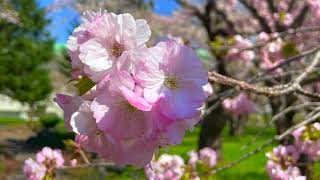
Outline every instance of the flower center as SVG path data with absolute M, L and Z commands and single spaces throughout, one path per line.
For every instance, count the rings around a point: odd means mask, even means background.
M 102 134 L 102 132 L 103 131 L 99 130 L 96 132 L 96 136 L 100 136 L 98 135 Z
M 125 50 L 123 45 L 116 42 L 111 49 L 111 51 L 112 55 L 116 57 L 120 57 L 124 51 Z
M 179 88 L 179 83 L 177 78 L 176 75 L 168 74 L 170 75 L 167 75 L 165 76 L 164 85 L 170 89 L 175 89 Z

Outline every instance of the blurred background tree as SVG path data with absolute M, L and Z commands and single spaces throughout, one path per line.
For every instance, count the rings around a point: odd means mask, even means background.
M 29 106 L 31 112 L 35 112 L 38 110 L 43 109 L 44 103 L 41 103 L 48 97 L 52 91 L 52 86 L 49 79 L 49 71 L 47 65 L 53 56 L 53 41 L 50 37 L 46 29 L 45 29 L 49 22 L 49 20 L 45 18 L 46 13 L 44 9 L 39 8 L 34 0 L 3 0 L 0 4 L 0 11 L 2 11 L 0 18 L 0 65 L 0 93 L 8 96 Z

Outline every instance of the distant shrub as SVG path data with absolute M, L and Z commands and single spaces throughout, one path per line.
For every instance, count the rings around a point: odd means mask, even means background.
M 53 128 L 61 121 L 63 120 L 56 114 L 54 113 L 49 113 L 44 115 L 39 119 L 39 120 L 42 127 L 47 128 L 45 129 Z

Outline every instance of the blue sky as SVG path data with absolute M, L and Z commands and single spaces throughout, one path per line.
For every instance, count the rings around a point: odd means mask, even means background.
M 80 18 L 78 13 L 74 10 L 70 8 L 63 8 L 63 9 L 47 14 L 47 18 L 51 19 L 51 24 L 47 27 L 51 34 L 56 40 L 57 43 L 65 43 L 70 33 L 73 30 L 75 22 L 79 22 Z M 153 11 L 158 14 L 163 15 L 170 16 L 173 12 L 175 10 L 179 8 L 178 4 L 175 3 L 175 0 L 155 0 L 155 3 Z M 37 0 L 37 4 L 38 3 L 40 7 L 46 7 L 54 2 L 54 0 Z

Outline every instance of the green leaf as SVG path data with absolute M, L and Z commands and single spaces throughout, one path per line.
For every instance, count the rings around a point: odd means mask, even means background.
M 282 47 L 282 50 L 281 51 L 282 55 L 286 58 L 299 54 L 299 50 L 297 49 L 295 44 L 291 42 L 289 42 L 285 43 Z
M 283 22 L 285 21 L 286 16 L 286 12 L 285 11 L 281 11 L 278 13 L 280 21 Z
M 77 80 L 77 83 L 76 81 L 75 87 L 77 87 L 79 94 L 80 95 L 82 95 L 89 91 L 90 89 L 96 85 L 95 82 L 94 82 L 90 79 L 87 77 L 82 77 L 81 79 Z

